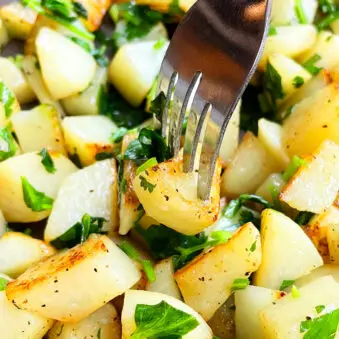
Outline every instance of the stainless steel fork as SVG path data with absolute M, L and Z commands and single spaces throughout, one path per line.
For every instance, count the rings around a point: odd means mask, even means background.
M 237 103 L 255 70 L 259 60 L 268 28 L 271 4 L 271 0 L 198 0 L 196 4 L 190 9 L 178 27 L 172 39 L 161 68 L 158 80 L 158 94 L 162 92 L 166 95 L 165 108 L 162 115 L 162 134 L 168 144 L 173 155 L 177 155 L 180 148 L 180 140 L 183 123 L 186 115 L 187 123 L 184 145 L 184 158 L 183 169 L 186 173 L 198 169 L 198 196 L 205 201 L 209 198 L 212 180 L 223 137 L 229 121 Z

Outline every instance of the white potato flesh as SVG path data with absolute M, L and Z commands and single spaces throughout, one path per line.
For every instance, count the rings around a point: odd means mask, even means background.
M 105 235 L 91 235 L 87 241 L 68 250 L 59 253 L 33 266 L 14 281 L 7 285 L 6 293 L 9 300 L 22 309 L 34 312 L 42 316 L 66 322 L 77 322 L 87 317 L 115 297 L 124 293 L 140 279 L 140 272 L 128 256 L 121 250 Z
M 0 56 L 0 77 L 12 90 L 16 96 L 20 104 L 26 104 L 32 102 L 36 97 L 29 84 L 24 76 L 22 72 L 13 62 L 6 58 Z
M 281 174 L 279 173 L 274 173 L 269 176 L 268 177 L 257 190 L 255 194 L 260 196 L 262 197 L 269 202 L 272 203 L 274 202 L 273 199 L 272 193 L 275 193 L 275 190 L 277 193 L 281 192 L 281 191 L 286 184 L 286 183 L 283 179 Z
M 61 99 L 78 93 L 86 89 L 89 85 L 94 76 L 97 65 L 93 57 L 81 47 L 66 37 L 48 28 L 44 27 L 40 29 L 36 41 L 36 45 L 37 53 L 44 81 L 50 93 L 55 100 Z
M 52 255 L 56 252 L 54 248 L 40 240 L 31 237 L 20 232 L 6 232 L 0 239 L 0 272 L 15 278 L 28 269 L 32 265 L 38 262 L 44 258 Z
M 268 57 L 274 53 L 280 53 L 287 56 L 287 57 L 294 58 L 309 50 L 313 45 L 316 40 L 317 34 L 316 28 L 312 25 L 295 25 L 291 26 L 281 26 L 275 27 L 277 34 L 268 36 L 261 59 L 258 66 L 259 70 L 264 70 L 268 61 Z
M 133 185 L 135 192 L 147 215 L 159 222 L 181 233 L 188 235 L 195 235 L 214 223 L 218 216 L 220 205 L 220 176 L 221 166 L 220 161 L 217 162 L 214 176 L 212 180 L 211 198 L 207 201 L 200 200 L 197 195 L 197 173 L 183 173 L 182 168 L 183 161 L 182 153 L 177 157 L 152 167 L 142 172 L 133 179 Z
M 259 140 L 269 153 L 272 158 L 276 161 L 277 165 L 279 164 L 281 171 L 285 169 L 289 163 L 290 159 L 285 150 L 282 143 L 282 127 L 278 124 L 268 120 L 262 117 L 258 122 L 258 138 Z
M 311 241 L 303 231 L 298 224 L 283 214 L 274 210 L 267 209 L 262 213 L 261 228 L 262 256 L 262 261 L 261 265 L 256 273 L 254 280 L 255 285 L 267 288 L 275 289 L 279 289 L 284 280 L 294 280 L 310 272 L 319 266 L 323 265 L 323 261 L 317 250 Z
M 193 316 L 200 323 L 197 327 L 188 333 L 182 336 L 182 339 L 212 339 L 213 335 L 212 331 L 200 315 L 191 308 L 176 298 L 163 294 L 155 292 L 136 290 L 130 290 L 125 293 L 124 304 L 121 317 L 122 327 L 122 334 L 124 339 L 131 339 L 133 333 L 136 329 L 136 325 L 134 317 L 136 307 L 138 304 L 155 305 L 163 301 L 175 308 Z
M 330 263 L 337 265 L 339 264 L 339 224 L 331 224 L 333 225 L 329 225 L 327 232 L 327 239 L 329 251 L 329 257 Z
M 84 339 L 88 338 L 111 339 L 121 339 L 121 326 L 119 317 L 115 308 L 112 304 L 108 303 L 81 321 L 74 323 L 70 323 L 56 322 L 52 329 L 48 332 L 48 339 Z
M 258 312 L 269 306 L 281 298 L 281 292 L 261 287 L 253 286 L 248 286 L 246 289 L 237 291 L 235 293 L 235 313 L 236 335 L 237 339 L 263 339 L 263 331 L 262 331 Z
M 156 276 L 156 280 L 153 282 L 148 282 L 146 286 L 146 291 L 156 292 L 168 295 L 178 299 L 182 300 L 181 294 L 174 278 L 174 270 L 172 258 L 168 258 L 160 261 L 154 267 L 155 272 Z
M 279 199 L 295 209 L 302 211 L 307 211 L 315 213 L 319 213 L 323 212 L 332 205 L 337 195 L 339 188 L 339 145 L 331 141 L 325 141 L 312 155 L 307 161 L 307 164 L 301 166 L 297 172 L 284 188 L 279 197 Z
M 320 278 L 327 276 L 332 276 L 334 280 L 338 283 L 339 283 L 339 265 L 327 264 L 317 268 L 308 274 L 301 277 L 297 279 L 294 283 L 294 285 L 298 288 L 302 287 Z
M 9 37 L 8 34 L 7 29 L 3 21 L 0 16 L 0 51 L 6 46 L 9 41 Z
M 37 12 L 28 7 L 24 6 L 18 1 L 15 1 L 0 7 L 0 16 L 4 22 L 8 32 L 11 38 L 26 40 L 28 37 L 34 25 L 35 21 L 37 17 Z
M 202 316 L 205 320 L 209 320 L 217 310 L 228 298 L 232 292 L 232 285 L 235 279 L 245 279 L 253 272 L 257 270 L 261 262 L 261 249 L 260 236 L 259 232 L 251 222 L 243 226 L 226 244 L 220 245 L 207 252 L 200 255 L 187 265 L 175 273 L 175 278 L 185 302 Z
M 49 174 L 41 163 L 42 157 L 35 153 L 28 153 L 10 158 L 0 163 L 0 206 L 5 218 L 9 222 L 32 222 L 39 221 L 47 217 L 51 211 L 34 212 L 24 203 L 23 195 L 21 177 L 25 177 L 32 186 L 37 190 L 44 193 L 51 198 L 56 198 L 60 186 L 63 180 L 69 175 L 77 170 L 77 167 L 67 158 L 60 154 L 54 153 L 50 154 L 53 160 L 56 170 L 54 174 Z
M 338 63 L 338 59 L 335 57 L 339 51 L 339 36 L 336 35 L 328 31 L 323 31 L 318 34 L 315 44 L 308 51 L 298 58 L 301 64 L 306 62 L 315 55 L 319 55 L 319 60 L 312 65 L 321 68 L 325 68 L 330 70 Z
M 117 130 L 117 126 L 107 117 L 102 115 L 96 115 L 92 116 L 81 116 L 67 117 L 63 120 L 62 125 L 67 150 L 71 154 L 78 154 L 81 164 L 85 166 L 95 163 L 97 154 L 103 152 L 110 152 L 113 148 L 113 143 L 111 139 L 112 134 Z
M 19 141 L 20 146 L 23 152 L 28 153 L 26 152 L 41 151 L 44 147 L 51 151 L 58 152 L 66 154 L 63 135 L 57 110 L 54 106 L 48 105 L 41 105 L 31 110 L 18 112 L 11 119 L 14 131 Z
M 280 99 L 277 104 L 280 105 L 283 103 L 304 84 L 311 80 L 312 75 L 300 65 L 296 62 L 290 58 L 278 53 L 275 53 L 269 56 L 268 61 L 279 74 L 281 77 L 281 82 L 282 90 L 284 94 L 284 98 Z M 297 78 L 298 79 L 303 82 L 299 84 L 295 82 Z
M 36 314 L 21 310 L 16 307 L 7 299 L 5 291 L 0 291 L 0 312 L 1 316 L 0 319 L 1 337 L 8 339 L 17 339 L 21 338 L 30 339 L 38 339 L 42 338 L 53 325 L 54 321 L 40 316 Z
M 101 217 L 105 219 L 103 226 L 103 231 L 113 232 L 117 227 L 117 203 L 118 199 L 117 194 L 117 174 L 116 163 L 114 159 L 109 159 L 97 162 L 68 176 L 63 182 L 60 188 L 51 213 L 46 226 L 44 235 L 45 241 L 49 242 L 60 236 L 76 223 L 80 221 L 85 214 L 89 214 L 92 217 Z
M 62 104 L 64 108 L 68 115 L 95 115 L 99 114 L 99 105 L 100 95 L 103 87 L 105 87 L 107 82 L 107 68 L 98 67 L 96 71 L 93 79 L 88 88 L 83 91 L 82 92 L 62 100 Z
M 277 165 L 265 148 L 257 138 L 251 132 L 247 132 L 244 136 L 239 146 L 236 150 L 232 157 L 232 159 L 224 172 L 221 181 L 221 193 L 223 196 L 234 197 L 244 193 L 253 193 L 267 177 L 270 174 L 276 171 Z
M 0 209 L 0 237 L 6 233 L 7 231 L 7 222 L 4 217 L 2 212 Z
M 139 106 L 145 98 L 151 88 L 156 77 L 160 69 L 161 64 L 168 46 L 168 42 L 159 48 L 154 47 L 157 41 L 140 41 L 142 42 L 129 43 L 122 46 L 115 55 L 109 67 L 109 80 L 129 103 L 134 106 Z
M 294 24 L 298 24 L 299 20 L 296 13 L 296 0 L 276 0 L 272 2 L 271 25 L 274 26 Z M 319 3 L 315 0 L 301 0 L 300 5 L 303 10 L 307 23 L 312 23 L 314 19 L 317 9 Z
M 5 102 L 2 101 L 2 97 L 0 97 L 0 128 L 3 127 L 10 127 L 10 118 L 19 111 L 20 111 L 20 106 L 18 101 L 14 93 L 0 77 L 0 87 L 9 92 L 8 96 L 4 96 Z M 10 96 L 11 97 L 15 99 L 11 102 L 9 101 Z M 7 105 L 9 109 L 6 112 L 5 108 L 5 105 Z
M 299 289 L 300 296 L 296 298 L 290 293 L 266 308 L 259 313 L 261 324 L 264 334 L 263 338 L 276 339 L 300 339 L 304 337 L 306 333 L 300 333 L 300 326 L 302 321 L 311 318 L 316 318 L 334 310 L 339 308 L 339 284 L 334 281 L 329 275 L 314 281 Z M 320 314 L 318 314 L 315 307 L 320 305 L 326 306 Z
M 328 139 L 333 141 L 339 143 L 339 134 L 337 133 L 339 126 L 339 121 L 337 117 L 337 113 L 339 109 L 339 104 L 338 85 L 333 83 L 316 92 L 310 97 L 304 100 L 294 107 L 292 113 L 286 120 L 283 125 L 283 143 L 287 153 L 291 156 L 296 155 L 308 155 L 314 152 L 324 141 Z M 318 114 L 320 110 L 323 114 Z
M 61 119 L 65 114 L 59 102 L 55 101 L 52 97 L 47 88 L 42 77 L 41 70 L 37 67 L 38 61 L 36 57 L 32 55 L 25 55 L 23 62 L 23 70 L 25 74 L 27 80 L 38 99 L 41 104 L 53 105 L 57 110 Z

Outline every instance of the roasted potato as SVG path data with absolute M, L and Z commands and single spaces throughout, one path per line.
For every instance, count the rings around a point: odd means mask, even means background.
M 12 116 L 19 111 L 20 111 L 20 105 L 14 93 L 7 85 L 4 81 L 0 79 L 0 95 L 1 93 L 0 100 L 0 127 L 10 127 L 10 120 L 11 116 Z M 2 95 L 3 91 L 8 93 L 6 95 Z
M 0 16 L 0 51 L 6 46 L 9 41 L 9 39 L 7 29 L 3 21 Z

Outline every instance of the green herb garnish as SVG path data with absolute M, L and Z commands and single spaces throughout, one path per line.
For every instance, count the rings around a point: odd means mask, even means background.
M 283 280 L 282 285 L 281 283 L 280 289 L 281 291 L 284 290 L 289 287 L 293 285 L 295 281 L 293 280 Z
M 5 82 L 0 81 L 0 102 L 3 106 L 5 111 L 5 114 L 6 118 L 9 118 L 13 112 L 13 104 L 15 103 L 15 99 L 14 95 L 10 89 L 3 83 Z
M 315 308 L 315 309 L 318 314 L 322 312 L 326 307 L 325 305 L 317 305 Z
M 295 298 L 295 299 L 300 297 L 300 292 L 295 285 L 292 285 L 291 292 L 293 298 Z
M 300 24 L 306 24 L 308 23 L 308 19 L 304 10 L 302 0 L 295 0 L 295 12 Z
M 305 160 L 297 156 L 293 156 L 293 157 L 285 170 L 282 174 L 282 177 L 284 181 L 288 182 L 295 174 L 299 169 L 299 168 L 307 163 Z
M 98 161 L 109 159 L 114 157 L 113 153 L 111 152 L 100 152 L 95 155 L 95 160 Z
M 293 80 L 293 85 L 295 88 L 299 88 L 303 86 L 304 84 L 304 78 L 303 78 L 300 76 L 296 76 Z
M 154 166 L 158 164 L 158 163 L 155 157 L 151 158 L 144 163 L 140 166 L 137 168 L 136 175 L 138 175 L 149 168 Z
M 232 284 L 231 291 L 233 292 L 237 290 L 241 290 L 247 288 L 248 285 L 249 287 L 250 282 L 248 278 L 237 278 L 239 279 L 235 279 Z
M 42 158 L 41 162 L 47 172 L 52 174 L 56 172 L 56 170 L 53 159 L 52 158 L 46 148 L 43 148 L 41 152 L 38 153 Z
M 303 65 L 303 67 L 313 75 L 317 75 L 323 68 L 321 67 L 317 67 L 315 64 L 319 61 L 321 60 L 321 56 L 317 54 L 315 54 L 307 60 Z
M 8 128 L 0 128 L 0 161 L 6 160 L 7 159 L 15 155 L 18 149 L 13 136 Z
M 303 211 L 298 213 L 294 221 L 301 226 L 306 225 L 314 215 L 314 213 L 305 211 Z
M 268 36 L 272 36 L 277 35 L 277 31 L 276 27 L 271 26 L 269 27 Z
M 4 291 L 5 290 L 7 285 L 9 281 L 6 279 L 2 277 L 0 277 L 0 291 Z
M 144 176 L 140 175 L 139 177 L 140 181 L 140 185 L 146 192 L 148 189 L 149 193 L 152 193 L 154 189 L 156 186 L 156 185 L 149 182 L 147 180 Z

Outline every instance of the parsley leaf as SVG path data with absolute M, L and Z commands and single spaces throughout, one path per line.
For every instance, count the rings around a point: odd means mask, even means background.
M 339 12 L 337 9 L 336 11 L 328 14 L 327 16 L 317 22 L 316 27 L 319 29 L 317 30 L 322 30 L 326 28 L 339 18 Z
M 124 159 L 132 160 L 139 165 L 151 158 L 155 157 L 158 162 L 162 162 L 170 158 L 170 154 L 168 146 L 167 146 L 164 138 L 156 131 L 150 130 L 152 129 L 142 128 L 139 133 L 138 138 L 130 143 L 127 148 L 124 154 Z
M 320 313 L 326 308 L 325 305 L 317 305 L 315 308 L 317 313 L 319 314 Z
M 308 19 L 304 10 L 302 0 L 295 0 L 295 12 L 300 24 L 306 24 L 308 23 Z
M 138 175 L 149 168 L 157 165 L 158 163 L 155 157 L 154 157 L 152 158 L 151 158 L 144 163 L 142 165 L 137 168 L 136 175 Z
M 88 19 L 88 13 L 86 9 L 83 5 L 82 3 L 78 2 L 73 2 L 73 9 L 74 11 L 78 16 L 83 18 Z
M 71 248 L 80 243 L 82 243 L 87 240 L 90 234 L 95 233 L 100 233 L 98 234 L 106 233 L 102 231 L 102 230 L 105 219 L 101 217 L 92 217 L 85 213 L 80 222 L 78 222 L 57 238 L 50 242 L 55 248 L 60 249 L 67 248 Z
M 296 286 L 294 285 L 292 285 L 291 292 L 292 297 L 295 299 L 300 297 L 300 292 Z
M 15 99 L 14 95 L 10 89 L 3 83 L 5 82 L 0 81 L 0 102 L 3 106 L 5 111 L 5 115 L 8 119 L 10 117 L 13 112 L 13 104 L 15 103 Z
M 303 211 L 298 213 L 294 221 L 301 226 L 306 225 L 314 215 L 314 213 L 305 211 Z
M 98 161 L 109 159 L 114 157 L 113 153 L 111 152 L 100 152 L 95 155 L 95 160 Z
M 18 148 L 13 137 L 13 136 L 8 128 L 0 128 L 0 161 L 6 160 L 7 159 L 15 155 L 18 149 Z
M 237 290 L 241 290 L 247 288 L 247 287 L 250 283 L 249 279 L 247 278 L 237 278 L 239 279 L 235 279 L 232 284 L 231 291 L 233 292 Z
M 315 54 L 309 58 L 303 65 L 303 67 L 313 75 L 317 75 L 323 68 L 321 67 L 317 67 L 315 64 L 319 61 L 321 60 L 321 56 L 317 54 Z
M 283 281 L 280 287 L 280 290 L 284 290 L 289 287 L 293 285 L 295 281 L 293 280 L 283 280 Z
M 271 26 L 269 27 L 268 36 L 272 36 L 277 35 L 277 29 L 275 27 Z
M 282 177 L 284 181 L 288 182 L 294 175 L 299 169 L 299 168 L 307 163 L 305 160 L 297 156 L 293 156 L 293 157 L 285 170 L 282 174 Z
M 47 149 L 45 148 L 43 148 L 41 152 L 37 154 L 40 155 L 42 158 L 41 163 L 42 163 L 46 171 L 51 174 L 56 172 L 56 169 L 53 160 L 50 155 Z
M 50 11 L 51 14 L 64 19 L 71 22 L 76 20 L 77 18 L 73 10 L 73 7 L 71 2 L 66 0 L 42 0 L 41 2 L 41 6 Z
M 45 194 L 45 193 L 37 191 L 28 181 L 27 178 L 26 178 L 22 176 L 21 179 L 22 184 L 23 196 L 26 206 L 32 210 L 32 211 L 39 212 L 47 210 L 51 210 L 53 205 L 53 199 Z
M 137 304 L 134 317 L 136 325 L 136 330 L 131 336 L 132 339 L 156 338 L 171 338 L 180 339 L 185 335 L 197 327 L 199 323 L 193 316 L 175 308 L 164 301 L 159 302 L 161 303 L 155 305 Z
M 127 241 L 124 241 L 119 244 L 120 249 L 126 253 L 130 258 L 138 262 L 142 265 L 144 271 L 147 277 L 150 282 L 154 282 L 156 279 L 156 275 L 152 264 L 150 260 L 142 259 L 138 251 Z
M 120 127 L 112 134 L 111 138 L 110 138 L 113 143 L 118 143 L 122 141 L 124 136 L 127 134 L 128 130 L 128 129 L 124 127 Z
M 330 13 L 331 13 L 335 12 L 336 8 L 336 6 L 333 1 L 334 0 L 318 0 L 320 10 L 325 14 Z
M 295 88 L 299 88 L 303 86 L 304 84 L 304 78 L 303 78 L 300 76 L 296 76 L 293 80 L 293 85 Z
M 339 309 L 337 309 L 318 317 L 308 320 L 302 321 L 300 325 L 300 333 L 305 333 L 302 339 L 327 339 L 334 338 L 338 328 L 339 320 Z
M 97 339 L 101 339 L 101 330 L 102 330 L 100 327 L 97 333 Z
M 139 177 L 140 181 L 140 185 L 146 192 L 148 189 L 149 193 L 152 193 L 154 189 L 157 186 L 153 184 L 147 181 L 147 180 L 144 176 L 140 175 Z
M 0 277 L 0 291 L 4 291 L 5 290 L 7 285 L 9 281 L 6 279 L 2 277 Z

